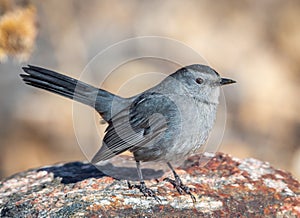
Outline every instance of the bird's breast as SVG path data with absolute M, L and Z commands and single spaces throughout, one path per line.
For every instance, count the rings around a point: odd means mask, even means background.
M 180 121 L 180 125 L 181 126 L 177 127 L 176 134 L 172 135 L 174 136 L 173 144 L 168 147 L 170 156 L 169 154 L 166 158 L 169 161 L 187 156 L 194 152 L 202 146 L 206 142 L 213 127 L 216 118 L 217 104 L 210 104 L 199 102 L 192 101 L 187 104 L 181 108 L 180 113 Z M 171 132 L 175 129 L 171 124 L 169 127 Z

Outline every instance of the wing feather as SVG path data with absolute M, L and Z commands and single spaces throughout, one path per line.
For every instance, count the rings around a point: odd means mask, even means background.
M 157 111 L 152 107 L 158 103 L 160 98 L 163 102 L 163 95 L 156 93 L 146 93 L 148 94 L 143 94 L 136 98 L 130 107 L 126 108 L 118 113 L 108 122 L 109 124 L 106 130 L 106 133 L 103 140 L 102 146 L 93 158 L 91 162 L 96 163 L 100 161 L 109 159 L 127 150 L 134 151 L 147 144 L 156 141 L 160 136 L 167 128 L 167 124 L 165 120 L 157 113 L 152 113 Z

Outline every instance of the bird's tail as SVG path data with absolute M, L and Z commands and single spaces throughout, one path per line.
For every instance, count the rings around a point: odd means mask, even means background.
M 114 98 L 121 98 L 111 93 L 101 89 L 95 87 L 67 76 L 58 73 L 50 70 L 30 65 L 22 68 L 26 74 L 20 74 L 26 84 L 49 91 L 69 98 L 90 106 L 96 109 L 100 114 L 104 120 L 108 121 L 111 117 L 111 105 Z

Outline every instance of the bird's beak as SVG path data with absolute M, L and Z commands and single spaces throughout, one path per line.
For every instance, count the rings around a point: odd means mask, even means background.
M 236 81 L 226 78 L 221 78 L 220 84 L 222 85 L 233 84 L 231 83 L 236 83 Z

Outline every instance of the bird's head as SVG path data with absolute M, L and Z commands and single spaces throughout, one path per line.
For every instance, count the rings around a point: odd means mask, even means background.
M 195 65 L 190 65 L 182 68 L 178 70 L 170 76 L 175 79 L 181 87 L 188 92 L 184 94 L 188 94 L 192 97 L 201 101 L 216 103 L 218 102 L 219 90 L 220 86 L 235 83 L 235 81 L 230 79 L 225 78 L 221 78 L 219 74 L 215 70 L 208 66 L 197 64 L 193 64 Z

